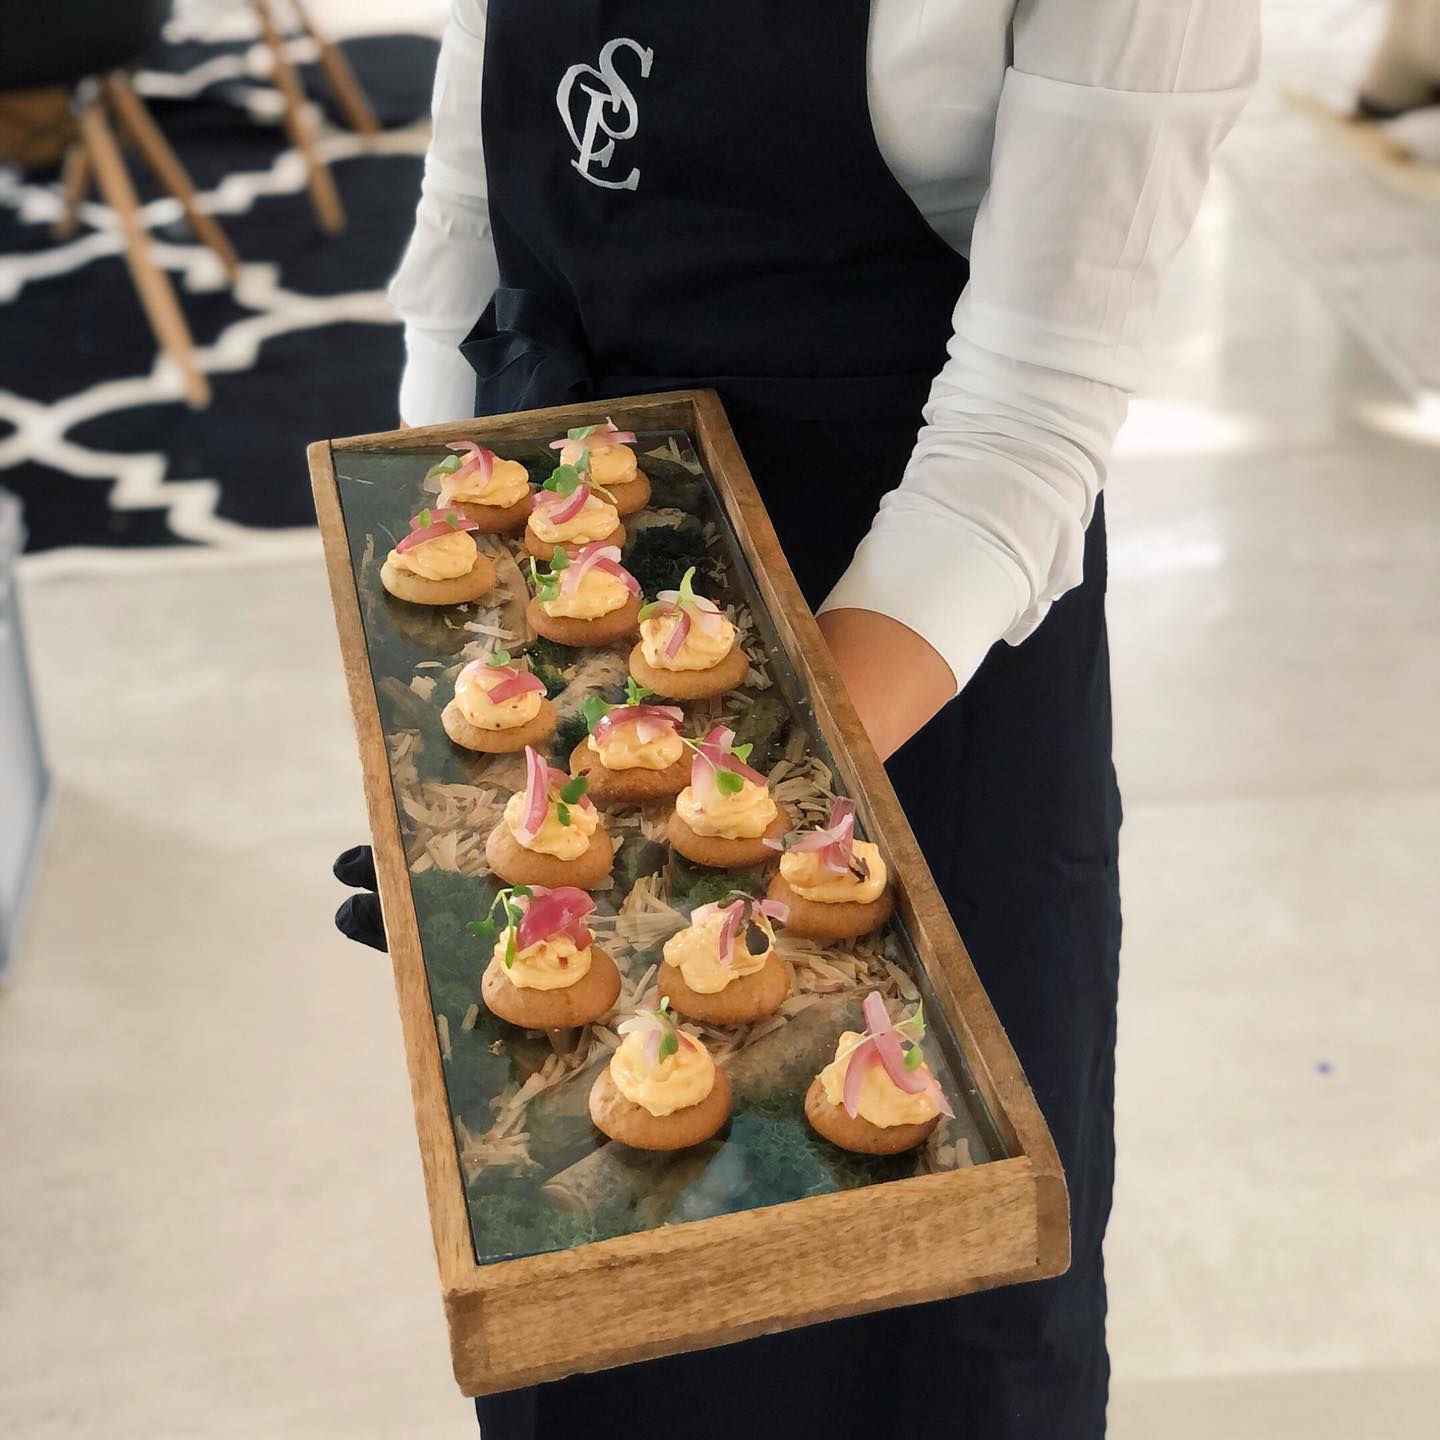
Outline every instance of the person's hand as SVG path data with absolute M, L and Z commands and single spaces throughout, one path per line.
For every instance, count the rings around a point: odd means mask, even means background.
M 955 695 L 955 681 L 947 662 L 926 641 L 902 623 L 873 611 L 857 609 L 837 609 L 820 614 L 817 621 L 835 660 L 848 693 L 881 760 L 886 759 L 929 720 Z
M 377 883 L 371 846 L 356 846 L 342 853 L 335 861 L 333 870 L 337 880 L 362 892 L 346 899 L 335 913 L 335 925 L 348 938 L 382 951 L 388 950 L 377 889 Z

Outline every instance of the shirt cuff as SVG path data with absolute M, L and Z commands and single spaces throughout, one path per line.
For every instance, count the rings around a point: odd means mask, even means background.
M 858 546 L 853 561 L 820 607 L 820 613 L 841 609 L 860 609 L 882 614 L 902 624 L 925 640 L 945 661 L 952 674 L 956 694 L 964 687 L 995 642 L 1010 632 L 1031 598 L 1023 572 L 985 537 L 968 533 L 964 526 L 936 526 L 933 518 L 882 516 Z
M 399 403 L 400 417 L 407 425 L 420 426 L 471 418 L 475 415 L 475 373 L 454 344 L 439 341 L 408 325 L 405 332 L 407 358 L 401 381 Z

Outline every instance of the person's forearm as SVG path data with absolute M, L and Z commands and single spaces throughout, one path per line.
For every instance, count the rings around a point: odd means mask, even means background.
M 853 704 L 882 761 L 914 734 L 954 696 L 957 682 L 945 660 L 925 640 L 900 622 L 870 610 L 836 609 L 823 612 L 817 619 Z

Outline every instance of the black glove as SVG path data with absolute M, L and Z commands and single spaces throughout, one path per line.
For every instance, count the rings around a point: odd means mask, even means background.
M 362 892 L 345 899 L 335 914 L 335 925 L 347 938 L 383 951 L 388 950 L 382 916 L 372 850 L 370 846 L 358 846 L 343 852 L 333 864 L 334 875 L 343 883 Z

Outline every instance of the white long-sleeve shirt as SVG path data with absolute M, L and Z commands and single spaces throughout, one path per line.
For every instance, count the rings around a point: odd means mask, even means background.
M 1016 644 L 1037 627 L 1052 602 L 1082 579 L 1083 536 L 1103 482 L 1109 451 L 1140 373 L 1143 340 L 1165 271 L 1194 221 L 1214 148 L 1235 121 L 1258 65 L 1258 0 L 872 0 L 868 58 L 870 114 L 883 156 L 933 228 L 970 260 L 970 280 L 955 310 L 947 361 L 934 380 L 915 448 L 899 486 L 884 496 L 869 532 L 822 609 L 861 608 L 891 616 L 922 636 L 945 658 L 960 688 L 999 637 Z M 485 307 L 499 279 L 488 219 L 480 94 L 487 0 L 452 0 L 434 91 L 434 125 L 415 231 L 389 295 L 406 323 L 407 359 L 399 403 L 404 421 L 423 425 L 473 414 L 474 376 L 456 348 Z

